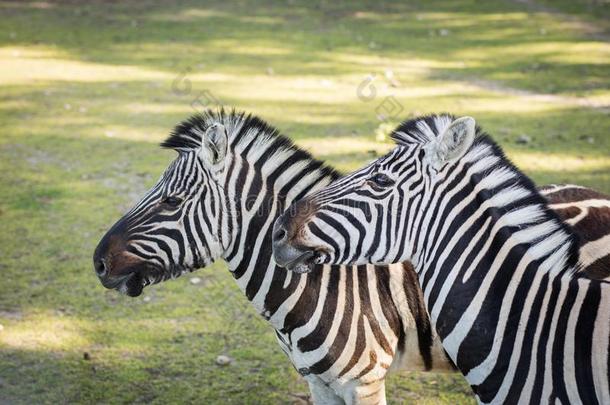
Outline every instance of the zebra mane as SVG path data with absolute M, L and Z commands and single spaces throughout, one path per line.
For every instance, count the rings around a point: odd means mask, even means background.
M 287 137 L 281 134 L 277 129 L 258 117 L 244 112 L 232 110 L 228 112 L 221 108 L 217 110 L 209 109 L 194 115 L 177 125 L 166 140 L 161 143 L 161 147 L 173 149 L 180 153 L 198 150 L 201 146 L 203 137 L 208 127 L 213 124 L 220 123 L 225 126 L 229 139 L 229 146 L 233 151 L 242 150 L 254 152 L 258 149 L 263 150 L 272 149 L 277 155 L 286 152 L 292 156 L 295 161 L 308 161 L 310 168 L 320 170 L 324 174 L 335 179 L 341 177 L 340 173 L 322 161 L 316 159 L 308 152 L 298 147 Z
M 447 113 L 441 113 L 422 116 L 407 120 L 400 124 L 397 128 L 393 130 L 390 136 L 398 145 L 425 144 L 437 138 L 456 118 L 454 115 Z M 484 133 L 478 125 L 476 127 L 476 137 Z
M 513 196 L 521 196 L 501 206 L 507 211 L 515 211 L 525 208 L 536 208 L 538 218 L 537 222 L 551 221 L 556 228 L 558 233 L 565 235 L 567 249 L 564 270 L 575 270 L 579 260 L 579 237 L 570 226 L 561 219 L 557 213 L 548 207 L 548 202 L 540 193 L 533 181 L 511 162 L 502 149 L 492 138 L 477 125 L 474 144 L 462 159 L 480 164 L 485 160 L 491 162 L 484 172 L 491 173 L 506 174 L 506 181 L 500 187 L 512 192 Z M 424 145 L 434 140 L 443 133 L 448 126 L 457 118 L 453 115 L 444 113 L 418 117 L 404 122 L 392 132 L 391 136 L 398 146 L 419 145 Z

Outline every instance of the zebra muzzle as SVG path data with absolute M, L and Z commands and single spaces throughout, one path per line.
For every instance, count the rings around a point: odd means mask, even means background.
M 306 272 L 307 269 L 303 268 L 306 264 L 314 255 L 314 251 L 302 251 L 293 247 L 285 245 L 277 246 L 279 245 L 274 245 L 274 255 L 276 263 L 280 266 L 292 271 L 296 271 L 296 268 L 299 267 L 300 272 Z
M 319 265 L 324 263 L 327 257 L 326 253 L 320 249 L 310 248 L 302 249 L 291 246 L 287 244 L 274 244 L 274 256 L 276 263 L 280 266 L 297 273 L 306 273 L 312 271 L 315 265 Z

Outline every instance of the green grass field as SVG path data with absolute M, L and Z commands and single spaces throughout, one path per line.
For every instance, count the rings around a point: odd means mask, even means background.
M 422 113 L 446 111 L 472 115 L 538 183 L 572 182 L 610 192 L 610 3 L 606 1 L 361 1 L 346 3 L 296 1 L 179 1 L 170 6 L 161 1 L 0 1 L 0 354 L 0 403 L 297 403 L 307 388 L 278 347 L 269 326 L 253 312 L 221 262 L 184 278 L 147 289 L 142 297 L 132 299 L 104 289 L 95 278 L 90 257 L 103 232 L 153 183 L 175 154 L 156 147 L 176 123 L 208 104 L 220 103 L 253 112 L 273 124 L 305 148 L 343 170 L 355 169 L 392 146 L 375 136 L 384 127 L 378 116 L 382 112 L 392 123 Z M 473 403 L 468 387 L 459 375 L 424 373 L 392 375 L 387 386 L 391 403 Z M 236 359 L 225 368 L 214 364 L 219 353 Z

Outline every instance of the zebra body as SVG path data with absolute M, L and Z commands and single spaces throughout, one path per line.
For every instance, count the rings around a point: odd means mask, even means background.
M 122 218 L 111 228 L 100 242 L 94 255 L 95 269 L 103 285 L 137 297 L 145 286 L 169 279 L 209 264 L 216 259 L 223 258 L 241 290 L 256 309 L 274 327 L 278 342 L 295 367 L 307 379 L 315 403 L 383 403 L 385 399 L 384 380 L 389 369 L 433 370 L 455 370 L 432 331 L 413 269 L 409 264 L 395 264 L 391 266 L 320 266 L 314 274 L 295 274 L 277 266 L 272 255 L 272 225 L 286 206 L 338 178 L 338 174 L 296 147 L 259 119 L 247 115 L 222 112 L 197 116 L 178 126 L 163 145 L 179 152 L 178 158 L 172 162 L 157 184 Z
M 481 403 L 609 403 L 610 286 L 608 282 L 588 279 L 578 269 L 578 241 L 571 229 L 551 210 L 532 182 L 508 161 L 499 147 L 478 129 L 471 118 L 456 119 L 443 114 L 405 122 L 392 134 L 399 146 L 386 156 L 299 201 L 276 221 L 274 249 L 277 262 L 298 271 L 311 270 L 311 263 L 353 264 L 384 263 L 411 260 L 415 267 L 431 319 L 446 351 L 466 378 Z

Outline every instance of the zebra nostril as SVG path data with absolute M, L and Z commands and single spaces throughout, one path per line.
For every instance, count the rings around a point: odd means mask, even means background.
M 96 273 L 99 277 L 104 277 L 107 273 L 107 267 L 106 267 L 104 259 L 99 259 L 94 262 L 94 266 Z

